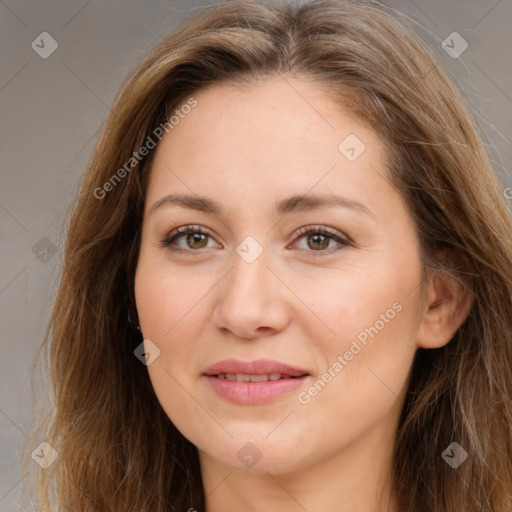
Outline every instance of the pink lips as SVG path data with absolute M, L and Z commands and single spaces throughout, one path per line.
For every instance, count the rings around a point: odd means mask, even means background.
M 211 366 L 203 373 L 215 392 L 226 400 L 239 404 L 253 405 L 268 402 L 280 396 L 299 388 L 310 375 L 307 371 L 275 361 L 264 359 L 246 362 L 232 359 L 222 361 Z M 258 381 L 259 382 L 229 380 L 225 378 L 226 374 L 231 374 L 232 379 L 234 374 L 250 375 L 252 376 L 271 375 L 274 380 Z

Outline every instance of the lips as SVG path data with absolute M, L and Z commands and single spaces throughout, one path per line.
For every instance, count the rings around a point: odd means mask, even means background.
M 273 401 L 288 394 L 304 385 L 310 376 L 309 371 L 271 360 L 260 360 L 245 362 L 233 359 L 229 359 L 215 364 L 208 368 L 203 374 L 211 387 L 216 394 L 227 401 L 241 405 L 255 405 Z
M 209 376 L 236 375 L 262 376 L 260 375 L 274 376 L 279 373 L 281 378 L 294 378 L 309 375 L 309 371 L 275 361 L 266 359 L 257 360 L 246 362 L 234 359 L 228 359 L 215 364 L 209 367 L 203 374 Z M 271 377 L 269 380 L 276 380 Z

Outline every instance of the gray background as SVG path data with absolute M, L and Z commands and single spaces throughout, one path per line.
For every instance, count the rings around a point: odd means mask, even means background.
M 1 343 L 0 372 L 0 511 L 13 511 L 21 488 L 20 448 L 30 424 L 30 410 L 37 397 L 31 398 L 29 383 L 29 366 L 42 337 L 54 297 L 65 231 L 64 220 L 67 208 L 85 168 L 116 92 L 125 76 L 151 46 L 198 9 L 203 9 L 207 4 L 199 0 L 180 1 L 134 0 L 121 1 L 78 0 L 66 1 L 0 0 L 0 217 L 1 237 L 0 298 Z M 511 163 L 512 159 L 512 38 L 512 0 L 400 1 L 385 2 L 421 22 L 441 40 L 456 30 L 470 45 L 458 60 L 448 57 L 439 44 L 436 49 L 449 69 L 453 71 L 482 129 L 504 188 L 512 185 Z M 30 45 L 43 32 L 48 32 L 58 43 L 58 48 L 48 59 L 42 59 Z M 43 440 L 34 438 L 31 442 L 34 448 Z M 37 392 L 48 394 L 44 387 Z

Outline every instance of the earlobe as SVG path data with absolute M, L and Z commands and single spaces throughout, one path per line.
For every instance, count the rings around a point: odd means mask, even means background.
M 439 348 L 447 344 L 453 337 L 458 329 L 464 322 L 468 316 L 474 301 L 474 295 L 466 288 L 455 282 L 453 278 L 445 274 L 437 273 L 430 278 L 422 309 L 422 316 L 418 332 L 417 343 L 420 348 Z

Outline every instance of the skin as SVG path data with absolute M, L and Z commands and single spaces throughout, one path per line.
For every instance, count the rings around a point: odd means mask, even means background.
M 388 481 L 393 442 L 416 348 L 436 348 L 448 343 L 467 315 L 472 300 L 448 279 L 433 275 L 422 287 L 417 234 L 404 202 L 385 176 L 385 145 L 373 131 L 332 102 L 319 84 L 303 80 L 272 77 L 251 86 L 216 85 L 193 94 L 199 104 L 167 134 L 157 148 L 147 192 L 139 259 L 135 279 L 136 301 L 142 334 L 161 350 L 157 358 L 147 367 L 155 393 L 171 421 L 198 448 L 208 511 L 397 511 Z M 231 357 L 248 360 L 268 357 L 307 370 L 311 375 L 300 389 L 261 405 L 235 405 L 216 395 L 202 374 L 209 365 Z M 299 402 L 297 393 L 307 391 L 351 346 L 358 334 L 374 324 L 397 302 L 401 309 L 306 405 Z M 275 203 L 294 194 L 338 194 L 364 204 L 372 214 L 345 207 L 324 207 L 278 215 Z M 220 216 L 168 204 L 149 212 L 153 204 L 171 192 L 206 196 L 220 203 L 224 211 Z M 198 242 L 183 235 L 173 243 L 187 252 L 175 253 L 161 243 L 174 228 L 190 224 L 200 225 L 212 235 Z M 332 239 L 296 234 L 298 227 L 326 225 L 353 242 L 346 247 Z M 248 264 L 235 250 L 248 235 L 254 237 L 264 250 L 254 262 Z M 337 147 L 350 134 L 355 134 L 367 148 L 352 162 Z M 262 456 L 254 466 L 248 468 L 236 457 L 239 450 L 251 441 Z

